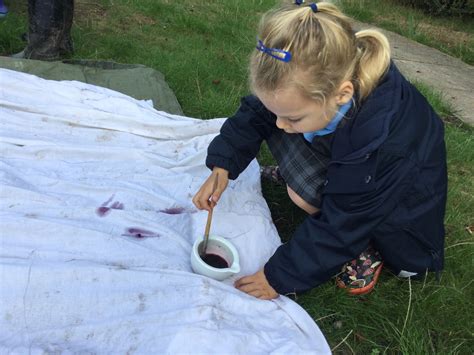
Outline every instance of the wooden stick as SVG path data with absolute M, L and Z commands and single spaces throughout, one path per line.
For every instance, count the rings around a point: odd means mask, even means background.
M 207 223 L 206 224 L 204 236 L 204 243 L 201 251 L 201 255 L 205 255 L 207 248 L 209 237 L 210 230 L 212 219 L 213 214 L 213 210 L 212 201 L 211 202 L 211 208 L 209 212 L 208 213 Z M 218 178 L 218 174 L 217 173 L 214 180 L 213 191 L 211 195 L 211 199 L 217 188 Z
M 204 238 L 206 240 L 208 239 L 211 225 L 212 217 L 213 213 L 213 209 L 212 206 L 210 211 L 209 211 L 206 225 L 205 229 Z

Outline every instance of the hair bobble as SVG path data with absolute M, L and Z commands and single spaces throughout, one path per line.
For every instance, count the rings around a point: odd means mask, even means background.
M 314 3 L 310 3 L 309 6 L 315 14 L 316 13 L 318 12 L 318 8 L 317 4 L 313 2 Z M 300 5 L 304 4 L 304 0 L 295 0 L 295 5 L 301 6 Z

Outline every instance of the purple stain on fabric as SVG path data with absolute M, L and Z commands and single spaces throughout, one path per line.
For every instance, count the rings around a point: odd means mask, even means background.
M 125 233 L 121 235 L 123 236 L 132 237 L 138 239 L 155 238 L 160 237 L 160 235 L 154 232 L 139 228 L 133 227 L 126 229 Z
M 167 214 L 175 215 L 184 213 L 185 212 L 185 208 L 181 207 L 172 207 L 174 208 L 169 208 L 162 210 L 159 211 L 159 212 Z
M 100 207 L 98 208 L 97 208 L 96 212 L 98 216 L 103 217 L 104 217 L 110 212 L 110 208 L 106 207 Z
M 112 209 L 122 210 L 124 209 L 124 205 L 118 201 L 114 202 L 111 206 Z
M 108 205 L 113 199 L 115 196 L 115 194 L 113 194 L 108 200 L 101 205 L 102 207 L 103 205 L 103 207 Z
M 113 202 L 111 206 L 107 207 L 108 204 L 112 201 L 115 196 L 115 194 L 113 194 L 108 200 L 101 205 L 101 207 L 97 208 L 96 212 L 98 216 L 103 217 L 110 213 L 111 209 L 123 210 L 124 208 L 124 204 L 117 201 Z

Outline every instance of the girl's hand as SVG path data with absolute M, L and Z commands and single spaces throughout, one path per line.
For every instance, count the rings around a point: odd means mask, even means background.
M 210 211 L 217 203 L 221 195 L 226 188 L 228 184 L 228 171 L 224 169 L 215 166 L 211 174 L 193 198 L 192 200 L 196 207 L 201 210 L 205 210 Z M 215 186 L 215 180 L 217 175 L 217 181 L 216 186 Z M 214 185 L 216 189 L 214 191 Z
M 267 280 L 265 275 L 263 269 L 252 275 L 241 278 L 234 283 L 234 286 L 241 291 L 260 299 L 265 300 L 269 300 L 277 298 L 279 295 L 270 285 Z

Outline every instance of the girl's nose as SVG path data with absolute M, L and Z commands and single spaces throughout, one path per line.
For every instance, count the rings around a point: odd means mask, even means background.
M 276 126 L 280 129 L 284 129 L 289 127 L 289 126 L 288 122 L 285 122 L 287 121 L 279 117 L 277 117 L 276 124 Z

